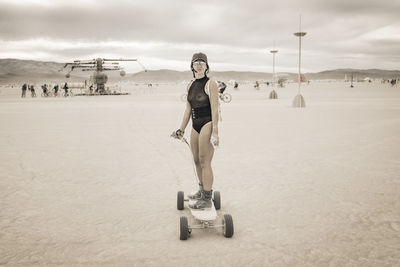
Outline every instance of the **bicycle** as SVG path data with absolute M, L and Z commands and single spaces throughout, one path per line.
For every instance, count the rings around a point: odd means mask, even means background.
M 54 92 L 50 91 L 46 91 L 48 92 L 43 92 L 41 93 L 41 97 L 52 97 L 56 96 Z
M 219 93 L 219 97 L 223 102 L 227 103 L 231 102 L 232 98 L 232 96 L 228 93 Z
M 70 90 L 71 91 L 64 92 L 63 95 L 65 97 L 69 97 L 67 96 L 73 97 L 74 95 L 72 91 Z

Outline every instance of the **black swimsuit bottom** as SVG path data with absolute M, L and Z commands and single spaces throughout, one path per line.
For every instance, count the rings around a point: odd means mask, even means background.
M 196 79 L 191 85 L 189 89 L 188 94 L 187 101 L 191 104 L 192 125 L 195 130 L 200 134 L 201 129 L 204 125 L 212 120 L 211 111 L 211 107 L 209 97 L 204 91 L 206 83 L 208 82 L 209 78 L 206 76 L 200 79 Z

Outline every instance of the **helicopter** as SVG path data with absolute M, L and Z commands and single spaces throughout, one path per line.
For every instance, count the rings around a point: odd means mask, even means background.
M 142 67 L 145 72 L 147 72 L 146 68 L 136 59 L 114 59 L 98 58 L 90 60 L 76 60 L 69 63 L 65 63 L 64 68 L 71 67 L 69 71 L 65 76 L 66 78 L 70 78 L 70 73 L 75 69 L 79 69 L 82 71 L 93 71 L 93 76 L 92 74 L 90 78 L 96 86 L 96 91 L 101 95 L 113 94 L 106 90 L 105 84 L 107 83 L 108 77 L 105 71 L 120 71 L 121 78 L 127 74 L 119 64 L 119 62 L 124 61 L 135 61 Z

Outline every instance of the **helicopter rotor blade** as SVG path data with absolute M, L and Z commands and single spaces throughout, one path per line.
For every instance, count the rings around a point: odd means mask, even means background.
M 137 59 L 102 59 L 105 61 L 137 61 Z

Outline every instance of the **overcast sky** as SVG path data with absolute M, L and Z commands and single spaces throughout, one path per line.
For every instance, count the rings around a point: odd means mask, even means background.
M 64 62 L 79 59 L 90 59 L 100 57 L 137 58 L 149 69 L 162 69 L 189 70 L 191 57 L 194 52 L 202 51 L 208 55 L 211 70 L 223 70 L 272 72 L 272 56 L 270 52 L 275 41 L 275 48 L 279 50 L 276 56 L 276 70 L 280 72 L 296 72 L 298 67 L 298 38 L 292 34 L 299 31 L 299 14 L 302 13 L 302 28 L 307 34 L 302 40 L 302 68 L 304 72 L 341 68 L 361 68 L 400 69 L 400 0 L 305 0 L 301 1 L 283 0 L 270 1 L 254 0 L 221 0 L 217 1 L 199 0 L 144 0 L 140 1 L 116 0 L 81 0 L 77 1 L 51 0 L 0 0 L 0 58 L 14 58 Z M 141 71 L 140 67 L 133 63 L 124 63 L 128 72 Z

